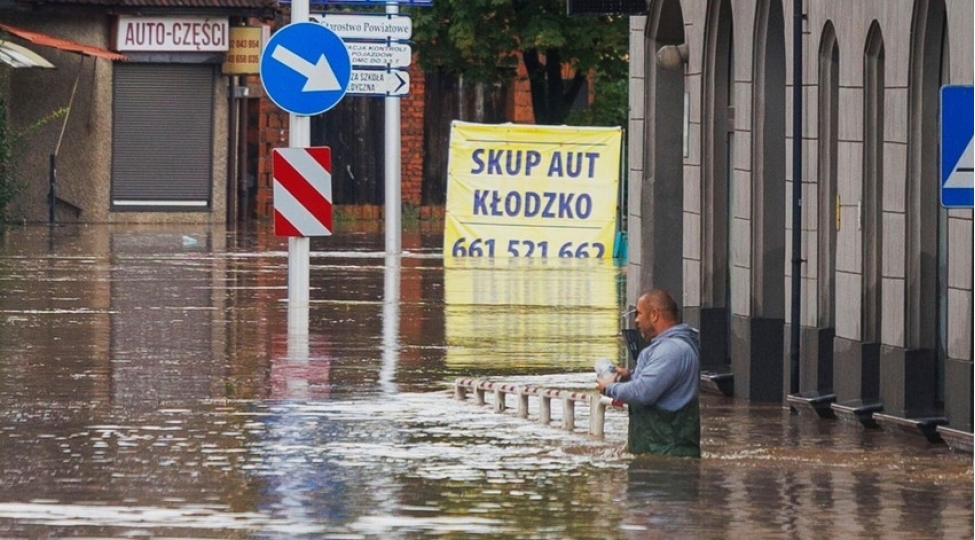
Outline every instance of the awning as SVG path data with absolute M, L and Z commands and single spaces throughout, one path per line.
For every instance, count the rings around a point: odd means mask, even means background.
M 20 45 L 7 41 L 0 41 L 0 62 L 15 68 L 31 67 L 48 68 L 54 68 L 54 65 L 38 54 Z
M 40 33 L 17 28 L 9 25 L 0 23 L 0 29 L 35 44 L 99 58 L 123 61 L 127 60 L 126 56 L 116 52 L 101 48 L 82 44 Z

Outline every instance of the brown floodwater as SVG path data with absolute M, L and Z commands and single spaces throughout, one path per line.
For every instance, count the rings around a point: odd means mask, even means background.
M 592 385 L 595 358 L 623 358 L 619 335 L 625 276 L 613 263 L 589 260 L 443 261 L 439 226 L 404 231 L 402 256 L 385 256 L 383 226 L 339 224 L 333 237 L 312 239 L 308 336 L 288 335 L 287 242 L 263 227 L 235 230 L 197 226 L 106 225 L 13 228 L 0 238 L 0 538 L 363 538 L 730 538 L 973 538 L 973 456 L 910 437 L 792 413 L 780 404 L 755 404 L 711 394 L 702 395 L 702 460 L 631 456 L 622 451 L 626 427 L 625 412 L 608 410 L 605 440 L 588 436 L 586 410 L 579 409 L 574 431 L 538 423 L 534 402 L 526 419 L 482 405 L 453 398 L 452 383 L 462 377 L 587 391 Z M 553 401 L 553 419 L 563 411 Z

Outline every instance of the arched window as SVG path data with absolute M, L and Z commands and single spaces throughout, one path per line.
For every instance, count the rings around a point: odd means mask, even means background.
M 823 30 L 819 52 L 818 68 L 819 72 L 818 97 L 818 153 L 817 158 L 819 207 L 818 226 L 818 265 L 817 269 L 818 299 L 818 326 L 822 328 L 835 327 L 835 286 L 837 215 L 839 203 L 837 187 L 837 168 L 839 89 L 839 49 L 834 28 L 831 22 L 827 22 Z
M 882 259 L 883 163 L 884 109 L 884 46 L 882 34 L 878 23 L 874 21 L 869 29 L 864 53 L 863 154 L 862 215 L 861 231 L 862 239 L 862 282 L 863 286 L 862 307 L 862 343 L 879 343 L 881 338 L 881 307 Z
M 786 146 L 785 131 L 786 64 L 785 60 L 784 23 L 781 2 L 777 0 L 766 0 L 759 3 L 756 24 L 756 35 L 754 65 L 755 82 L 753 96 L 752 196 L 751 201 L 752 231 L 751 270 L 752 282 L 752 315 L 759 318 L 784 319 L 785 307 L 785 150 Z
M 702 102 L 704 134 L 703 187 L 705 203 L 702 208 L 703 232 L 702 239 L 703 247 L 702 304 L 711 307 L 728 307 L 727 296 L 729 292 L 728 271 L 730 184 L 733 167 L 731 159 L 731 134 L 734 128 L 733 101 L 733 27 L 730 0 L 722 0 L 711 5 L 706 33 L 706 63 L 704 69 L 705 88 Z

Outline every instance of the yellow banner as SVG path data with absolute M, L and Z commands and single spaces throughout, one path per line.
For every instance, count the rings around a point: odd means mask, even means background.
M 258 74 L 261 49 L 264 40 L 265 27 L 241 26 L 231 26 L 229 31 L 230 35 L 229 46 L 222 68 L 222 74 Z
M 454 121 L 451 128 L 444 247 L 444 258 L 484 257 L 581 258 L 612 258 L 616 226 L 622 133 L 620 128 L 514 125 L 488 125 Z

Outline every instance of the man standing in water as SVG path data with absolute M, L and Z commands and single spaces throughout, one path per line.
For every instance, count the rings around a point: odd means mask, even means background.
M 617 368 L 615 373 L 597 380 L 596 388 L 606 396 L 627 403 L 629 410 L 628 451 L 635 454 L 647 453 L 700 458 L 699 368 L 700 346 L 697 330 L 680 322 L 679 309 L 670 294 L 660 289 L 654 289 L 642 294 L 638 301 L 635 319 L 637 328 L 643 336 L 651 340 L 649 345 L 640 352 L 636 366 L 632 373 L 626 368 Z

